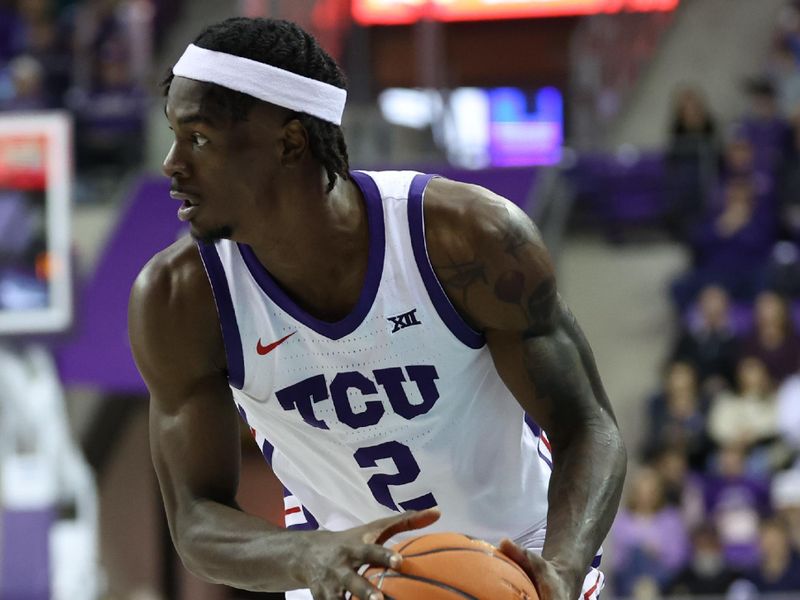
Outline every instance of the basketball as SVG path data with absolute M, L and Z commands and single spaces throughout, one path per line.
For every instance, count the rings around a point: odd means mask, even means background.
M 396 545 L 392 548 L 404 557 L 399 571 L 378 567 L 369 568 L 363 576 L 383 592 L 387 600 L 462 600 L 469 597 L 478 600 L 535 600 L 539 598 L 534 585 L 522 569 L 489 543 L 456 533 L 437 533 L 411 538 Z

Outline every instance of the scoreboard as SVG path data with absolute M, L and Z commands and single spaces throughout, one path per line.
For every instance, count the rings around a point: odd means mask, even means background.
M 71 126 L 69 118 L 61 113 L 3 113 L 0 117 L 0 335 L 62 332 L 69 324 L 72 316 L 70 234 L 71 160 Z
M 352 8 L 354 19 L 361 25 L 372 25 L 411 24 L 423 18 L 442 21 L 462 21 L 586 15 L 606 13 L 671 11 L 677 7 L 680 0 L 352 0 Z

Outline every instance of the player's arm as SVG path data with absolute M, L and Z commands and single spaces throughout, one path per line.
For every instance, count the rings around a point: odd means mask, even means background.
M 152 260 L 140 274 L 132 290 L 129 308 L 129 331 L 134 357 L 150 392 L 150 439 L 152 456 L 164 502 L 172 540 L 186 567 L 203 579 L 253 591 L 282 591 L 310 587 L 317 599 L 339 598 L 345 589 L 366 600 L 376 590 L 354 571 L 363 563 L 390 566 L 394 553 L 378 544 L 399 531 L 424 526 L 436 517 L 430 514 L 404 514 L 340 533 L 288 531 L 242 511 L 236 503 L 240 464 L 240 442 L 238 416 L 227 381 L 224 348 L 211 290 L 195 247 L 187 245 L 178 250 L 173 247 Z
M 454 305 L 471 325 L 484 333 L 499 374 L 527 413 L 546 431 L 552 444 L 553 470 L 549 490 L 548 530 L 542 557 L 525 556 L 511 544 L 504 544 L 504 550 L 527 565 L 544 599 L 576 599 L 590 563 L 607 533 L 617 510 L 626 467 L 626 454 L 609 400 L 604 390 L 589 345 L 571 312 L 557 292 L 552 264 L 536 228 L 523 212 L 511 203 L 481 188 L 434 179 L 426 192 L 425 209 L 427 245 L 433 266 Z

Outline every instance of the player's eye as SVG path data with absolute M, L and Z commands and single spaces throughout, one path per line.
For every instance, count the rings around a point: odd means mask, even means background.
M 204 136 L 198 133 L 193 133 L 191 137 L 192 137 L 192 142 L 195 147 L 202 147 L 207 144 L 209 140 Z

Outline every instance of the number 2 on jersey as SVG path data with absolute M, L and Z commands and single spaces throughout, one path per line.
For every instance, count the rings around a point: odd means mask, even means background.
M 355 452 L 354 457 L 357 463 L 363 468 L 378 467 L 377 461 L 384 459 L 391 459 L 397 467 L 397 474 L 374 474 L 367 482 L 372 494 L 379 503 L 394 511 L 409 510 L 421 510 L 437 506 L 437 502 L 431 492 L 407 501 L 396 503 L 391 495 L 390 486 L 398 486 L 414 482 L 420 474 L 420 469 L 409 447 L 397 441 L 390 441 L 378 445 L 362 448 Z

